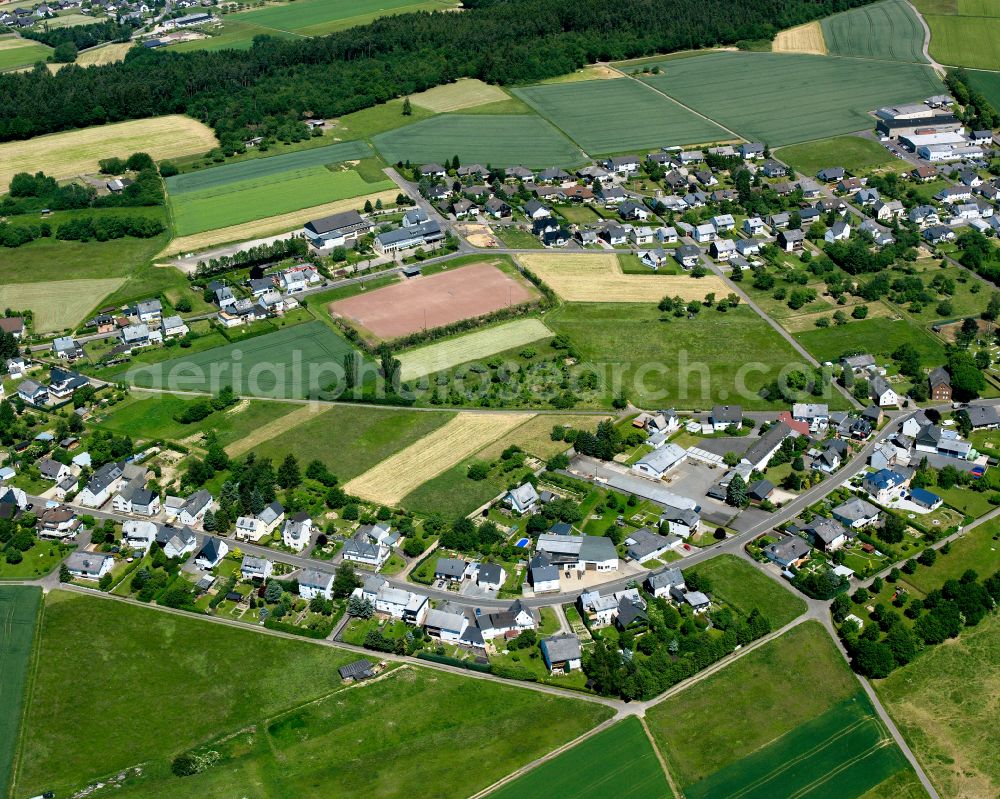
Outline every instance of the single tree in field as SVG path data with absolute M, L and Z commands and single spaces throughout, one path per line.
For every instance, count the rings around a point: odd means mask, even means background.
M 402 109 L 402 116 L 412 116 L 412 108 L 411 103 L 409 98 L 404 98 Z

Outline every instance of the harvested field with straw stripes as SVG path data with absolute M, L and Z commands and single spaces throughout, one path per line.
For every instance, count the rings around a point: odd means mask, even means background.
M 441 85 L 410 96 L 411 103 L 438 113 L 450 112 L 509 99 L 509 95 L 499 87 L 487 84 L 477 79 L 462 79 L 453 83 Z
M 823 29 L 817 20 L 809 23 L 785 30 L 778 33 L 772 43 L 772 52 L 789 52 L 806 53 L 823 55 L 827 54 L 827 49 L 823 34 Z
M 616 254 L 560 254 L 538 253 L 518 256 L 523 265 L 537 275 L 561 297 L 569 302 L 619 302 L 654 303 L 666 296 L 681 296 L 684 300 L 703 299 L 708 293 L 725 294 L 727 288 L 720 278 L 712 275 L 697 279 L 684 275 L 636 275 L 623 273 Z
M 398 505 L 403 498 L 422 484 L 467 458 L 521 424 L 532 418 L 533 414 L 515 413 L 502 413 L 492 414 L 460 412 L 456 417 L 440 428 L 345 484 L 344 489 L 347 493 L 385 505 Z

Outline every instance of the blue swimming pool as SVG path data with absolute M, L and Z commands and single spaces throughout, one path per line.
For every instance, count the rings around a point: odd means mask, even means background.
M 516 546 L 520 548 L 526 548 L 531 540 L 527 537 L 523 537 L 516 542 Z

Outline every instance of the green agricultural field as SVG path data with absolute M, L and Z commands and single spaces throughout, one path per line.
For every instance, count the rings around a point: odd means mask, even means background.
M 931 30 L 930 54 L 936 60 L 944 64 L 987 70 L 1000 70 L 1000 17 L 925 15 L 925 19 Z
M 173 418 L 200 399 L 168 394 L 146 394 L 136 390 L 128 399 L 113 407 L 107 414 L 95 421 L 102 428 L 129 435 L 136 439 L 157 439 L 180 440 L 212 431 L 217 434 L 220 445 L 226 446 L 253 433 L 263 426 L 283 417 L 297 409 L 297 405 L 277 402 L 253 401 L 214 413 L 197 424 L 181 424 Z
M 795 339 L 820 361 L 837 361 L 846 352 L 860 351 L 869 352 L 879 358 L 888 358 L 902 343 L 911 343 L 918 350 L 925 365 L 932 366 L 943 363 L 945 356 L 943 347 L 935 337 L 905 319 L 893 320 L 884 317 L 850 322 L 837 328 L 835 333 L 820 329 L 810 330 L 794 334 Z
M 800 173 L 812 177 L 825 168 L 832 166 L 841 166 L 852 174 L 858 176 L 881 170 L 906 171 L 908 164 L 894 157 L 879 143 L 869 139 L 850 136 L 845 136 L 799 144 L 781 148 L 776 152 L 776 156 Z
M 1000 674 L 997 669 L 1000 658 L 1000 616 L 993 614 L 971 629 L 964 630 L 959 638 L 929 649 L 908 665 L 896 670 L 885 680 L 876 683 L 876 690 L 941 796 L 994 797 L 1000 794 L 1000 764 L 995 751 L 996 723 L 996 699 L 1000 694 Z
M 778 796 L 829 796 L 841 799 L 855 799 L 898 774 L 911 771 L 907 760 L 877 716 L 867 696 L 859 690 L 855 695 L 755 752 L 686 789 L 685 794 L 691 799 L 710 799 L 721 796 L 739 796 L 748 799 L 767 799 Z
M 45 597 L 37 661 L 21 739 L 16 796 L 30 796 L 49 789 L 64 797 L 93 780 L 154 758 L 170 759 L 179 752 L 206 739 L 327 694 L 342 686 L 336 668 L 357 657 L 353 654 L 125 604 L 103 598 L 53 591 Z M 198 701 L 178 701 L 178 690 Z M 279 670 L 262 664 L 282 664 Z
M 926 63 L 923 53 L 924 30 L 909 4 L 903 0 L 882 0 L 882 1 L 828 17 L 820 22 L 829 55 L 880 59 L 881 60 Z
M 26 40 L 19 37 L 12 37 L 0 36 L 0 71 L 15 69 L 29 66 L 40 61 L 44 62 L 53 51 L 52 47 L 30 40 Z
M 520 114 L 503 116 L 446 114 L 375 136 L 372 142 L 388 163 L 405 162 L 421 163 L 448 159 L 457 154 L 463 163 L 477 163 L 505 166 L 513 165 L 566 167 L 579 165 L 587 159 L 561 132 L 547 122 L 533 115 Z
M 0 791 L 7 797 L 11 782 L 24 701 L 31 662 L 35 628 L 42 597 L 41 589 L 33 586 L 0 586 L 0 673 L 3 677 L 0 681 Z
M 460 365 L 487 358 L 498 353 L 550 337 L 554 335 L 539 319 L 522 319 L 469 333 L 404 352 L 398 356 L 402 365 L 401 374 L 403 380 L 408 381 Z
M 777 146 L 868 129 L 873 126 L 869 111 L 881 106 L 920 100 L 943 91 L 942 85 L 930 67 L 912 64 L 785 53 L 720 52 L 691 58 L 662 62 L 663 74 L 641 78 L 647 83 L 751 140 L 762 140 Z M 789 114 L 775 114 L 774 108 L 793 109 Z
M 259 457 L 270 457 L 276 463 L 292 452 L 303 466 L 314 459 L 322 460 L 343 483 L 356 477 L 391 455 L 401 450 L 442 426 L 454 417 L 455 413 L 408 411 L 344 406 L 329 408 L 272 438 L 259 443 L 254 449 Z
M 822 626 L 809 620 L 755 650 L 702 681 L 652 707 L 645 718 L 673 776 L 687 796 L 697 799 L 736 795 L 759 798 L 778 796 L 811 795 L 855 799 L 906 768 L 906 760 L 895 746 L 886 743 L 888 735 L 834 643 Z M 696 724 L 700 732 L 696 737 L 689 734 Z
M 972 86 L 983 94 L 994 108 L 1000 107 L 1000 73 L 975 70 L 970 70 L 966 73 Z
M 374 152 L 367 142 L 356 140 L 241 161 L 173 176 L 165 180 L 168 194 L 172 197 L 247 181 L 279 176 L 288 172 L 373 157 Z
M 693 571 L 709 580 L 712 594 L 744 614 L 749 614 L 755 607 L 765 616 L 774 630 L 786 625 L 806 611 L 806 604 L 798 595 L 787 589 L 748 563 L 733 555 L 720 555 L 694 567 Z
M 696 115 L 659 93 L 636 81 L 623 78 L 615 80 L 599 80 L 536 86 L 514 90 L 516 94 L 565 133 L 591 155 L 732 139 L 731 135 L 718 126 Z
M 719 402 L 741 402 L 746 408 L 763 409 L 781 405 L 757 396 L 758 390 L 777 378 L 778 373 L 789 364 L 801 364 L 802 358 L 762 319 L 750 309 L 742 306 L 724 314 L 705 309 L 692 320 L 664 317 L 653 305 L 570 303 L 546 316 L 546 324 L 556 332 L 568 335 L 584 359 L 611 374 L 613 366 L 622 365 L 623 388 L 632 402 L 645 407 L 668 407 L 707 408 Z M 833 391 L 827 401 L 839 407 L 846 401 Z M 733 352 L 740 352 L 740 359 L 733 359 Z
M 121 378 L 141 387 L 161 389 L 215 392 L 224 385 L 230 385 L 243 397 L 302 398 L 316 394 L 342 377 L 343 356 L 355 351 L 350 344 L 322 322 L 313 321 L 188 356 L 182 355 L 164 362 L 147 366 L 135 366 L 122 374 Z
M 629 717 L 546 762 L 490 794 L 491 799 L 550 799 L 554 797 L 572 797 L 576 799 L 603 799 L 612 795 L 617 799 L 642 799 L 671 796 L 671 792 L 656 753 L 638 718 Z
M 546 695 L 522 688 L 408 666 L 396 669 L 384 678 L 268 718 L 259 718 L 254 727 L 208 745 L 223 756 L 219 762 L 202 774 L 180 779 L 170 774 L 166 762 L 153 762 L 143 778 L 114 793 L 124 799 L 186 799 L 193 796 L 302 797 L 306 799 L 345 799 L 362 796 L 372 799 L 408 799 L 414 795 L 454 799 L 470 796 L 520 767 L 575 738 L 612 715 L 608 708 L 592 703 Z M 531 719 L 545 719 L 543 724 L 525 723 Z M 461 712 L 447 713 L 446 708 L 461 708 Z M 335 673 L 332 663 L 323 671 Z
M 176 235 L 184 236 L 282 214 L 335 201 L 392 189 L 396 185 L 387 178 L 370 184 L 354 169 L 332 171 L 323 166 L 314 166 L 282 172 L 278 175 L 267 175 L 188 192 L 169 198 Z M 262 161 L 250 161 L 247 165 L 256 165 Z

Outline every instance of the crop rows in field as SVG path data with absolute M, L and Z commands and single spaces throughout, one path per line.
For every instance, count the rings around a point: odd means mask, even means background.
M 763 140 L 774 146 L 833 136 L 873 127 L 870 111 L 881 106 L 920 100 L 943 91 L 943 86 L 930 67 L 915 64 L 785 53 L 718 52 L 702 56 L 663 62 L 663 73 L 641 78 L 651 85 L 751 140 Z
M 568 135 L 590 154 L 610 153 L 730 139 L 731 135 L 717 125 L 696 115 L 659 93 L 631 79 L 585 81 L 535 86 L 515 90 L 515 94 Z
M 820 22 L 829 54 L 835 55 L 920 63 L 926 63 L 922 50 L 924 39 L 924 31 L 912 9 L 905 0 L 883 0 L 877 3 L 860 7 L 826 18 Z
M 174 227 L 178 235 L 185 236 L 219 228 L 223 228 L 271 216 L 314 206 L 327 202 L 359 197 L 370 192 L 388 190 L 395 185 L 387 179 L 376 183 L 368 183 L 357 171 L 350 169 L 332 171 L 320 165 L 304 168 L 189 192 L 170 198 Z
M 473 115 L 449 114 L 435 117 L 375 136 L 372 142 L 388 163 L 409 161 L 414 163 L 439 162 L 457 155 L 463 163 L 477 163 L 499 166 L 522 165 L 532 167 L 558 166 L 565 167 L 579 165 L 585 161 L 584 155 L 559 131 L 549 123 L 532 114 L 500 115 Z

